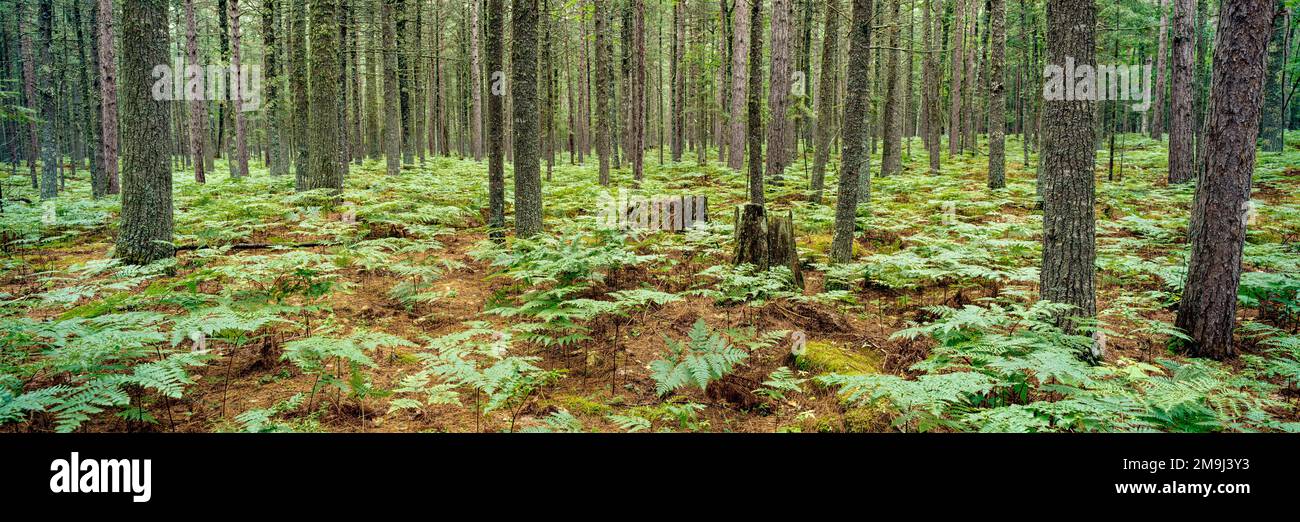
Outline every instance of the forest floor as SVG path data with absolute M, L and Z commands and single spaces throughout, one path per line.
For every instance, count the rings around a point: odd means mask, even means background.
M 1239 336 L 1244 357 L 1223 364 L 1189 360 L 1171 349 L 1192 187 L 1167 187 L 1162 144 L 1128 135 L 1112 176 L 1104 149 L 1098 153 L 1098 304 L 1103 361 L 1095 366 L 1055 357 L 1080 340 L 1043 326 L 1035 304 L 1041 216 L 1035 205 L 1033 155 L 1026 169 L 1018 140 L 1008 143 L 1008 188 L 987 190 L 985 155 L 945 156 L 941 173 L 928 175 L 920 141 L 914 141 L 904 174 L 871 180 L 871 203 L 861 206 L 853 264 L 827 265 L 837 164 L 830 167 L 826 205 L 809 202 L 806 157 L 791 165 L 785 182 L 769 190 L 769 211 L 793 214 L 806 284 L 798 289 L 782 271 L 762 273 L 731 266 L 732 207 L 745 199 L 745 178 L 715 163 L 664 162 L 652 150 L 639 195 L 707 196 L 713 223 L 685 232 L 608 231 L 596 225 L 615 194 L 596 184 L 595 158 L 576 166 L 564 155 L 544 184 L 546 234 L 535 240 L 491 242 L 485 229 L 486 164 L 452 157 L 417 160 L 391 179 L 373 159 L 351 168 L 340 202 L 318 193 L 294 194 L 292 176 L 272 177 L 257 167 L 248 179 L 229 179 L 221 160 L 202 186 L 184 168 L 175 172 L 177 260 L 141 269 L 111 262 L 117 202 L 90 199 L 85 171 L 74 172 L 53 207 L 39 204 L 22 171 L 0 174 L 5 193 L 0 268 L 0 424 L 14 430 L 440 432 L 507 431 L 939 431 L 1296 430 L 1299 340 L 1300 295 L 1300 147 L 1293 140 L 1283 154 L 1260 154 L 1250 215 Z M 710 333 L 741 351 L 686 370 L 671 384 L 672 340 L 703 354 Z M 612 187 L 631 187 L 627 167 L 614 171 Z

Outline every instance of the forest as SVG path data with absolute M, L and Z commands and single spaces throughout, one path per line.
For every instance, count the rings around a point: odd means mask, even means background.
M 0 0 L 0 432 L 601 432 L 875 433 L 880 432 L 1300 432 L 1300 103 L 1300 21 L 1290 0 Z

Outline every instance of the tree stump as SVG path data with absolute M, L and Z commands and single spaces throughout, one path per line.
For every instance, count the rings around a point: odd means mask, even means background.
M 795 238 L 793 217 L 792 210 L 786 216 L 774 215 L 768 217 L 768 245 L 769 259 L 771 266 L 785 266 L 791 269 L 794 281 L 800 288 L 804 288 L 804 279 L 802 275 Z
M 768 225 L 763 204 L 747 203 L 736 209 L 736 219 L 735 223 L 736 245 L 734 260 L 735 264 L 751 264 L 761 270 L 766 270 L 770 267 Z

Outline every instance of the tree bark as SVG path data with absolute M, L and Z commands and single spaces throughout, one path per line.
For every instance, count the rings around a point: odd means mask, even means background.
M 512 72 L 511 81 L 513 112 L 513 125 L 515 224 L 516 237 L 528 238 L 541 232 L 543 215 L 538 143 L 539 120 L 538 113 L 538 24 L 539 11 L 537 0 L 514 0 L 512 12 L 512 51 L 511 58 Z
M 469 20 L 470 42 L 469 40 L 470 68 L 471 110 L 470 119 L 470 147 L 472 156 L 476 161 L 481 158 L 483 149 L 482 140 L 482 94 L 483 88 L 481 74 L 481 65 L 479 53 L 479 15 L 479 0 L 469 0 L 469 6 L 470 16 Z
M 902 123 L 903 101 L 902 84 L 903 74 L 901 70 L 902 62 L 899 55 L 901 19 L 899 1 L 883 5 L 887 35 L 886 48 L 882 50 L 884 57 L 884 105 L 883 110 L 882 155 L 880 175 L 887 176 L 899 173 L 901 169 Z
M 1158 0 L 1160 15 L 1156 64 L 1155 63 L 1156 73 L 1153 98 L 1153 103 L 1150 109 L 1151 113 L 1149 130 L 1152 139 L 1161 140 L 1164 134 L 1164 124 L 1167 76 L 1168 38 L 1169 29 L 1168 10 L 1169 0 Z
M 853 0 L 852 20 L 850 25 L 846 96 L 843 119 L 843 157 L 838 188 L 833 239 L 830 252 L 831 262 L 846 263 L 852 259 L 859 191 L 859 176 L 863 175 L 863 165 L 867 161 L 865 140 L 867 136 L 870 89 L 870 80 L 868 73 L 870 63 L 872 0 Z
M 56 91 L 55 66 L 50 50 L 53 43 L 53 0 L 40 0 L 38 7 L 38 46 L 39 62 L 36 67 L 38 104 L 38 109 L 41 120 L 40 152 L 41 170 L 39 186 L 39 195 L 42 200 L 54 199 L 57 195 L 58 188 L 58 137 L 56 127 L 58 120 L 56 112 Z
M 102 117 L 101 115 L 104 165 L 104 171 L 107 182 L 106 194 L 117 194 L 121 191 L 118 175 L 118 146 L 117 69 L 113 27 L 113 7 L 112 0 L 98 0 L 98 34 Z
M 309 137 L 308 171 L 299 190 L 330 189 L 336 193 L 342 190 L 343 173 L 337 149 L 339 143 L 341 128 L 337 115 L 341 91 L 339 83 L 339 42 L 337 28 L 339 0 L 313 0 L 310 5 L 311 40 L 310 51 L 310 85 L 309 108 L 312 114 L 318 116 L 312 119 Z
M 791 79 L 793 67 L 791 58 L 793 14 L 791 0 L 773 0 L 773 11 L 771 19 L 771 39 L 772 43 L 768 103 L 770 122 L 767 128 L 767 166 L 766 177 L 775 182 L 779 182 L 789 161 L 790 136 L 791 124 L 789 116 L 790 104 Z
M 820 84 L 816 94 L 817 118 L 815 124 L 815 141 L 814 162 L 812 168 L 811 181 L 813 193 L 812 200 L 817 203 L 822 202 L 825 180 L 825 170 L 830 154 L 830 149 L 835 135 L 834 114 L 837 100 L 839 77 L 838 65 L 839 43 L 839 0 L 827 0 L 823 42 Z
M 1221 4 L 1215 49 L 1209 118 L 1207 122 L 1205 149 L 1205 170 L 1199 175 L 1189 231 L 1191 249 L 1185 286 L 1175 324 L 1192 338 L 1187 348 L 1190 355 L 1220 359 L 1237 354 L 1232 341 L 1240 278 L 1263 87 L 1269 30 L 1277 10 L 1273 0 L 1224 0 Z
M 741 116 L 746 110 L 748 81 L 748 65 L 751 9 L 748 2 L 757 0 L 736 0 L 733 10 L 733 38 L 731 62 L 732 77 L 731 82 L 731 101 L 730 142 L 728 148 L 728 167 L 736 171 L 740 171 L 745 162 L 747 119 Z
M 1094 102 L 1090 100 L 1045 99 L 1043 122 L 1043 170 L 1042 174 L 1044 238 L 1040 279 L 1041 299 L 1070 305 L 1075 308 L 1066 315 L 1088 318 L 1095 316 L 1095 218 L 1094 214 L 1095 184 L 1094 169 L 1095 153 Z M 1049 0 L 1047 6 L 1047 34 L 1048 64 L 1065 64 L 1070 57 L 1076 66 L 1094 66 L 1096 6 L 1093 0 Z M 1074 330 L 1074 322 L 1063 317 L 1061 323 L 1069 330 Z
M 1261 118 L 1261 146 L 1265 152 L 1281 152 L 1284 147 L 1284 133 L 1285 129 L 1283 79 L 1287 61 L 1286 50 L 1287 45 L 1285 16 L 1276 16 L 1272 29 L 1272 36 L 1270 40 L 1264 92 L 1264 101 Z M 1282 3 L 1278 0 L 1280 11 Z
M 751 202 L 762 206 L 765 202 L 762 158 L 763 138 L 762 129 L 763 125 L 761 100 L 762 92 L 762 36 L 763 20 L 761 0 L 751 0 L 751 6 L 749 28 L 752 47 L 749 57 L 749 72 L 747 129 L 749 153 L 749 163 L 748 190 Z
M 396 16 L 394 12 L 396 5 L 393 0 L 378 0 L 382 3 L 381 14 L 383 25 L 382 47 L 383 51 L 383 83 L 385 94 L 383 135 L 387 175 L 394 176 L 400 174 L 402 151 L 402 121 L 400 111 L 400 91 L 398 67 L 399 62 L 397 56 L 399 52 L 396 39 Z
M 1195 132 L 1193 111 L 1194 77 L 1193 49 L 1194 43 L 1193 22 L 1195 10 L 1193 0 L 1174 0 L 1171 78 L 1170 98 L 1171 102 L 1169 129 L 1170 134 L 1168 152 L 1169 183 L 1183 183 L 1192 179 L 1194 162 L 1193 137 Z
M 610 0 L 593 0 L 593 15 L 595 19 L 595 76 L 594 81 L 596 89 L 595 136 L 599 167 L 599 183 L 603 186 L 608 186 L 610 182 L 610 169 L 612 140 L 611 135 L 611 100 L 613 84 L 612 44 L 608 35 L 610 28 Z
M 504 237 L 505 225 L 504 160 L 504 104 L 506 92 L 503 79 L 490 76 L 491 82 L 488 99 L 487 135 L 489 188 L 489 219 L 488 224 L 490 236 L 499 240 Z M 490 75 L 494 75 L 499 71 L 503 71 L 504 47 L 503 41 L 505 10 L 504 0 L 488 0 L 487 18 L 486 65 Z
M 155 65 L 168 63 L 169 53 L 168 16 L 169 2 L 162 0 L 123 0 L 125 14 L 122 25 L 123 55 L 122 97 L 123 162 L 121 218 L 114 256 L 129 264 L 145 264 L 174 255 L 173 234 L 172 178 L 169 170 L 168 155 L 170 117 L 167 101 L 155 100 L 151 93 L 152 79 L 151 72 Z M 101 12 L 101 21 L 111 15 L 111 8 Z M 111 45 L 111 39 L 101 46 Z
M 233 95 L 231 107 L 235 121 L 235 153 L 233 174 L 237 177 L 244 177 L 248 175 L 248 156 L 245 114 L 243 109 L 242 88 L 244 82 L 243 73 L 241 67 L 241 29 L 239 4 L 238 0 L 230 0 L 229 5 L 231 52 L 231 68 L 232 72 L 230 90 Z
M 1005 187 L 1005 94 L 1003 82 L 1006 40 L 1005 31 L 1005 0 L 990 0 L 989 19 L 989 34 L 990 40 L 988 68 L 989 144 L 988 185 L 990 189 L 1000 189 Z
M 206 116 L 202 93 L 186 92 L 192 98 L 189 102 L 189 135 L 190 151 L 194 159 L 194 180 L 200 184 L 206 182 L 204 140 L 204 135 L 207 129 Z M 186 49 L 188 66 L 194 68 L 193 74 L 201 75 L 201 67 L 198 54 L 197 21 L 195 14 L 194 0 L 185 0 L 186 34 Z M 268 47 L 273 45 L 274 39 L 267 35 Z M 274 86 L 274 79 L 269 83 Z M 268 63 L 272 63 L 268 55 Z
M 290 79 L 293 108 L 293 120 L 292 129 L 295 154 L 294 163 L 295 185 L 299 190 L 304 186 L 308 171 L 309 146 L 308 148 L 310 122 L 316 120 L 311 115 L 308 93 L 307 37 L 306 39 L 307 21 L 306 2 L 294 1 L 291 5 L 291 11 L 289 23 Z
M 954 158 L 960 151 L 960 138 L 963 78 L 965 55 L 963 43 L 965 31 L 965 6 L 966 0 L 954 0 L 954 21 L 951 27 L 951 52 L 949 61 L 951 80 L 949 95 L 950 105 L 948 122 L 949 156 Z

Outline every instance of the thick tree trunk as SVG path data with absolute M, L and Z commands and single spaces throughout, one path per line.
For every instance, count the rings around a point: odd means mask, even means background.
M 513 124 L 515 223 L 516 237 L 528 238 L 541 232 L 543 215 L 538 143 L 538 22 L 539 12 L 537 0 L 514 0 L 512 12 L 512 49 L 511 60 L 512 72 L 511 81 L 513 112 Z
M 1192 338 L 1188 351 L 1191 355 L 1221 359 L 1235 354 L 1232 337 L 1234 327 L 1253 170 L 1270 26 L 1277 11 L 1274 0 L 1225 0 L 1221 3 L 1215 51 L 1209 117 L 1207 124 L 1205 150 L 1206 169 L 1199 175 L 1189 231 L 1191 250 L 1185 286 L 1175 324 Z
M 506 92 L 503 84 L 504 78 L 492 79 L 488 98 L 487 129 L 487 146 L 489 185 L 489 234 L 495 239 L 503 239 L 505 228 L 504 160 L 504 104 Z M 487 21 L 486 60 L 487 70 L 493 72 L 503 70 L 504 51 L 505 9 L 504 0 L 488 0 Z
M 299 190 L 330 189 L 338 193 L 342 188 L 343 174 L 337 149 L 341 130 L 337 114 L 341 92 L 338 78 L 340 69 L 337 25 L 338 17 L 338 0 L 313 0 L 310 5 L 311 38 L 310 43 L 310 87 L 309 108 L 312 114 L 319 116 L 312 119 L 309 138 L 308 171 Z
M 174 255 L 173 234 L 172 178 L 169 170 L 168 153 L 170 118 L 167 101 L 155 100 L 151 94 L 153 79 L 150 74 L 155 65 L 168 63 L 169 55 L 168 14 L 169 2 L 162 0 L 124 0 L 123 7 L 125 14 L 122 25 L 123 57 L 122 95 L 123 162 L 121 218 L 114 256 L 129 264 L 145 264 Z M 105 9 L 100 16 L 111 16 L 111 10 Z
M 278 36 L 280 24 L 280 7 L 279 0 L 265 0 L 263 7 L 263 29 L 265 77 L 265 99 L 264 103 L 266 118 L 267 145 L 269 149 L 269 173 L 273 176 L 282 176 L 289 172 L 287 153 L 283 138 L 284 111 L 281 90 L 281 68 L 280 64 L 281 46 Z M 200 104 L 198 115 L 191 114 L 196 118 L 202 118 L 202 108 Z M 197 138 L 202 139 L 201 131 Z M 199 126 L 204 124 L 199 120 Z
M 990 0 L 989 20 L 989 35 L 990 39 L 988 69 L 989 156 L 988 185 L 991 190 L 1005 188 L 1005 94 L 1003 82 L 1006 40 L 1005 31 L 1005 0 Z
M 1094 167 L 1095 155 L 1094 100 L 1049 99 L 1044 104 L 1042 195 L 1044 199 L 1044 231 L 1040 291 L 1042 299 L 1071 305 L 1075 308 L 1067 315 L 1087 318 L 1095 316 L 1095 219 L 1094 212 L 1095 186 Z M 1047 34 L 1048 64 L 1065 64 L 1070 57 L 1076 66 L 1094 65 L 1096 5 L 1093 0 L 1049 0 L 1047 7 Z M 1073 321 L 1063 321 L 1064 326 L 1073 330 Z
M 812 168 L 811 180 L 813 193 L 812 200 L 818 203 L 822 202 L 825 180 L 825 170 L 830 154 L 831 145 L 835 135 L 834 112 L 837 102 L 839 75 L 838 57 L 839 53 L 839 0 L 827 0 L 823 42 L 820 84 L 816 94 L 817 118 L 815 124 L 815 140 L 814 162 Z
M 859 194 L 859 176 L 865 175 L 863 166 L 868 160 L 865 140 L 867 136 L 870 81 L 868 74 L 870 59 L 872 0 L 853 0 L 852 19 L 850 26 L 846 94 L 843 119 L 843 157 L 838 188 L 833 239 L 829 256 L 833 262 L 844 263 L 851 261 Z
M 1169 183 L 1183 183 L 1192 179 L 1194 162 L 1193 140 L 1194 132 L 1193 96 L 1195 91 L 1193 53 L 1194 41 L 1193 24 L 1195 9 L 1193 0 L 1174 0 L 1171 77 L 1170 97 L 1171 101 L 1169 128 L 1170 134 L 1168 152 Z
M 118 194 L 120 190 L 118 174 L 118 150 L 117 67 L 113 28 L 113 19 L 114 13 L 112 0 L 98 0 L 98 35 L 102 117 L 101 115 L 104 167 L 104 171 L 107 182 L 106 194 Z M 157 63 L 167 63 L 165 59 Z
M 731 101 L 730 142 L 728 146 L 728 166 L 735 171 L 740 171 L 744 164 L 747 138 L 747 119 L 741 115 L 745 114 L 747 101 L 749 45 L 750 31 L 749 22 L 751 15 L 750 2 L 756 0 L 736 0 L 733 10 L 733 38 L 731 62 Z
M 82 52 L 81 57 L 84 64 L 82 68 L 84 94 L 87 101 L 87 113 L 88 133 L 91 162 L 91 189 L 93 198 L 102 197 L 107 191 L 107 180 L 104 174 L 103 157 L 100 86 L 98 59 L 98 44 L 94 32 L 97 21 L 97 12 L 93 0 L 77 0 L 75 4 L 74 17 L 77 28 L 79 43 L 86 36 L 82 34 L 81 5 L 88 2 L 90 34 L 86 39 L 89 43 L 89 53 Z
M 768 270 L 770 259 L 768 237 L 768 225 L 764 204 L 747 203 L 738 207 L 735 222 L 735 253 L 733 257 L 734 264 L 750 264 L 761 270 Z

